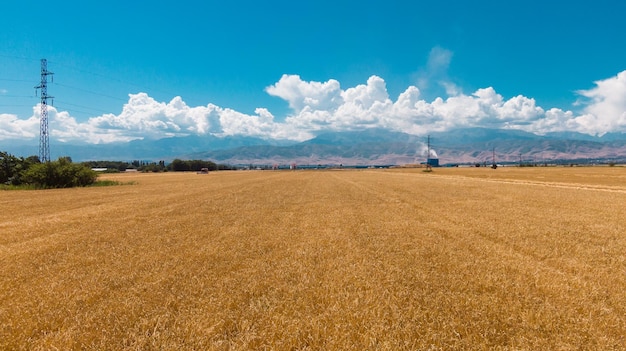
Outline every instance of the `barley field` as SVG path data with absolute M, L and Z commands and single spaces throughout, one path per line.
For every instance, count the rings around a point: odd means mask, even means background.
M 429 174 L 418 169 L 217 172 L 206 175 L 184 173 L 107 175 L 102 177 L 123 183 L 117 186 L 39 191 L 0 191 L 0 350 L 604 350 L 626 350 L 626 169 L 620 167 L 554 168 L 436 169 Z

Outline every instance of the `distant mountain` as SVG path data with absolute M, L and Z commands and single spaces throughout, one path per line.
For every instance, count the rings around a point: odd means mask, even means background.
M 191 153 L 209 150 L 217 150 L 230 149 L 245 146 L 251 146 L 272 145 L 277 146 L 295 144 L 291 141 L 275 140 L 268 141 L 260 138 L 231 136 L 221 138 L 210 135 L 206 136 L 197 136 L 192 136 L 166 138 L 155 140 L 136 140 L 125 143 L 97 144 L 71 144 L 51 142 L 51 158 L 55 159 L 61 156 L 70 156 L 75 161 L 98 160 L 171 160 Z M 4 145 L 0 142 L 0 150 L 24 157 L 38 154 L 38 141 L 34 140 L 31 144 L 10 144 Z
M 442 164 L 467 163 L 492 163 L 495 150 L 496 162 L 502 163 L 535 162 L 554 162 L 558 160 L 596 160 L 601 159 L 626 160 L 626 135 L 609 142 L 602 138 L 577 134 L 557 134 L 541 136 L 521 131 L 478 128 L 467 128 L 443 132 L 431 133 L 430 138 L 431 146 L 438 155 Z M 372 165 L 395 164 L 408 164 L 424 162 L 426 158 L 426 146 L 427 138 L 379 129 L 371 129 L 366 131 L 323 133 L 312 139 L 295 145 L 278 147 L 269 145 L 254 147 L 246 146 L 233 149 L 207 151 L 188 155 L 192 158 L 211 159 L 221 163 L 238 164 L 283 164 L 292 163 L 313 165 L 317 164 Z
M 414 143 L 378 143 L 373 142 L 350 145 L 304 144 L 282 147 L 271 146 L 241 147 L 236 149 L 212 151 L 190 155 L 190 158 L 211 159 L 220 163 L 237 164 L 288 164 L 292 163 L 313 165 L 322 164 L 368 165 L 372 164 L 381 165 L 414 163 L 419 162 L 422 146 Z
M 333 145 L 337 146 L 342 145 L 349 145 L 373 143 L 395 143 L 399 142 L 410 143 L 420 140 L 418 136 L 410 135 L 405 133 L 389 131 L 381 128 L 374 128 L 360 131 L 334 132 L 328 132 L 317 135 L 315 138 L 303 142 L 302 144 L 309 145 Z
M 606 141 L 621 141 L 626 140 L 626 133 L 607 133 L 601 137 L 600 138 L 601 140 Z
M 500 141 L 521 140 L 540 140 L 545 138 L 532 133 L 516 130 L 508 130 L 481 128 L 463 128 L 444 132 L 439 132 L 431 133 L 431 139 L 436 145 L 447 146 L 461 145 L 475 143 L 480 143 Z
M 165 138 L 157 140 L 135 140 L 128 143 L 128 148 L 132 151 L 132 155 L 139 156 L 146 159 L 164 158 L 168 159 L 191 153 L 209 150 L 218 150 L 231 149 L 244 146 L 283 145 L 289 144 L 288 142 L 280 141 L 267 141 L 259 138 L 228 136 L 222 138 L 209 135 L 205 136 L 192 136 Z
M 592 141 L 601 141 L 602 139 L 596 136 L 575 132 L 553 132 L 545 134 L 545 137 L 549 139 L 564 140 L 571 140 Z
M 438 150 L 442 162 L 453 163 L 480 163 L 484 162 L 492 163 L 494 151 L 497 163 L 517 163 L 521 161 L 525 163 L 536 163 L 564 161 L 594 162 L 598 160 L 605 159 L 626 161 L 626 141 L 606 143 L 591 141 L 542 139 L 544 140 L 516 140 L 494 141 L 461 145 Z
M 133 160 L 170 161 L 175 158 L 190 159 L 207 159 L 224 164 L 288 164 L 292 163 L 314 165 L 320 164 L 369 165 L 398 165 L 425 162 L 427 136 L 417 136 L 376 128 L 358 131 L 321 133 L 314 138 L 300 143 L 234 136 L 222 138 L 211 136 L 193 136 L 152 140 L 138 140 L 127 143 L 96 145 L 74 145 L 55 143 L 51 144 L 52 158 L 69 155 L 74 161 L 95 160 L 112 160 L 129 161 Z M 626 133 L 612 133 L 599 137 L 576 133 L 549 133 L 543 136 L 521 131 L 478 128 L 467 128 L 441 132 L 430 133 L 431 148 L 438 154 L 441 164 L 468 163 L 491 163 L 495 150 L 496 162 L 553 162 L 557 160 L 579 160 L 593 162 L 600 160 L 619 160 L 626 163 Z M 37 145 L 16 146 L 0 144 L 0 150 L 19 156 L 37 155 Z

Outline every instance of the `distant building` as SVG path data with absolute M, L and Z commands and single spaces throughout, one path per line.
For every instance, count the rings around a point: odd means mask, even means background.
M 427 161 L 427 165 L 433 167 L 439 167 L 439 159 L 437 158 L 428 158 Z

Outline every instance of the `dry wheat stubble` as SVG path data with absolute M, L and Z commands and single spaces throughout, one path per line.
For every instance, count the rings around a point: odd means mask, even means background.
M 616 181 L 621 175 L 610 168 L 607 178 L 594 171 L 558 168 L 527 172 L 515 170 L 487 174 L 484 170 L 438 170 L 430 174 L 413 171 L 228 172 L 213 174 L 116 175 L 117 179 L 136 181 L 136 185 L 40 192 L 1 192 L 0 285 L 0 349 L 510 349 L 619 349 L 624 347 L 626 293 L 625 222 L 623 185 Z

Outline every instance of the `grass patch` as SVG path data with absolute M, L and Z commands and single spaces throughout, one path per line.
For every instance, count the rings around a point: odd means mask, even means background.
M 134 185 L 138 183 L 135 181 L 122 182 L 120 181 L 105 179 L 107 180 L 98 180 L 92 184 L 85 187 L 102 187 L 113 186 L 130 185 Z M 38 190 L 47 189 L 30 184 L 20 185 L 14 185 L 0 184 L 0 191 L 6 191 L 29 190 Z
M 98 180 L 93 184 L 89 186 L 92 187 L 100 187 L 111 186 L 130 185 L 134 185 L 138 183 L 135 181 L 122 182 L 114 180 L 106 179 L 104 180 Z
M 0 190 L 4 190 L 8 191 L 13 190 L 33 190 L 38 189 L 33 185 L 13 185 L 1 184 L 0 186 Z

